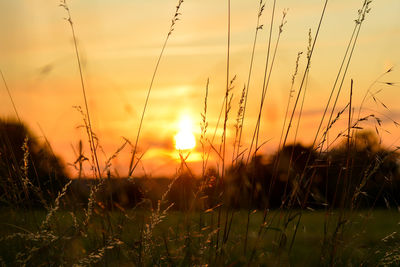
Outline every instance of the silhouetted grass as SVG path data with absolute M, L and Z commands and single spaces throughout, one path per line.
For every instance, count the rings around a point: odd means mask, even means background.
M 71 235 L 73 218 L 68 211 L 57 211 L 56 216 L 58 222 L 52 221 L 52 230 L 55 240 L 49 240 L 45 232 L 40 233 L 34 232 L 48 214 L 44 211 L 35 211 L 35 216 L 24 217 L 25 210 L 2 210 L 1 215 L 2 226 L 1 230 L 2 240 L 0 248 L 3 261 L 7 263 L 14 262 L 14 257 L 22 251 L 31 252 L 32 259 L 29 263 L 56 263 L 70 264 L 101 261 L 101 247 L 102 233 L 98 230 L 102 223 L 102 217 L 95 217 L 86 236 Z M 189 220 L 183 212 L 169 212 L 167 216 L 152 229 L 152 240 L 147 240 L 152 246 L 143 249 L 147 255 L 143 255 L 142 264 L 147 265 L 167 265 L 172 262 L 176 265 L 206 264 L 209 250 L 214 248 L 209 246 L 209 240 L 214 234 L 210 230 L 210 214 L 206 215 L 200 228 L 198 220 L 200 213 L 193 213 Z M 335 265 L 342 265 L 350 262 L 355 265 L 367 264 L 369 266 L 377 264 L 383 251 L 394 250 L 398 240 L 396 235 L 388 236 L 398 230 L 397 224 L 400 219 L 399 213 L 395 211 L 377 210 L 371 212 L 361 211 L 354 214 L 351 218 L 351 224 L 341 240 L 343 247 L 338 251 L 339 256 Z M 276 244 L 271 242 L 280 227 L 279 223 L 264 226 L 270 229 L 258 243 L 258 252 L 254 260 L 257 264 L 278 265 L 313 266 L 328 265 L 327 259 L 320 257 L 320 251 L 326 249 L 322 242 L 325 212 L 321 211 L 308 212 L 304 213 L 292 252 L 289 256 L 284 248 L 280 252 L 276 251 Z M 140 246 L 137 242 L 142 234 L 140 224 L 142 218 L 150 216 L 151 212 L 130 210 L 125 213 L 119 212 L 111 212 L 110 216 L 112 223 L 116 225 L 122 222 L 124 227 L 119 230 L 120 239 L 108 241 L 106 249 L 110 252 L 108 260 L 109 265 L 137 265 L 139 260 L 136 256 L 140 250 Z M 245 265 L 249 260 L 249 255 L 245 256 L 242 251 L 243 233 L 243 222 L 246 221 L 247 211 L 236 212 L 230 235 L 230 240 L 224 248 L 224 259 L 221 263 L 225 265 L 229 263 L 239 265 Z M 254 247 L 259 226 L 259 222 L 263 220 L 263 212 L 257 212 L 252 215 L 249 228 L 249 247 Z M 86 216 L 81 211 L 74 214 L 78 221 Z M 267 218 L 280 216 L 280 211 L 272 211 Z M 33 250 L 29 245 L 43 245 L 43 249 Z M 294 230 L 290 229 L 286 234 L 290 237 Z M 16 230 L 20 231 L 24 230 L 19 236 L 15 235 Z M 43 242 L 48 242 L 48 250 Z

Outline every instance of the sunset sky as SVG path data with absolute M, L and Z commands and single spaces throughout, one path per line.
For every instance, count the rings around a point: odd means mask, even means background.
M 102 163 L 124 143 L 123 136 L 134 142 L 147 92 L 155 66 L 174 13 L 177 0 L 119 0 L 115 1 L 95 0 L 72 0 L 67 2 L 70 8 L 83 64 L 83 68 L 93 127 L 105 154 L 99 151 Z M 43 134 L 48 138 L 55 152 L 62 157 L 65 163 L 72 163 L 77 158 L 73 150 L 81 138 L 88 151 L 87 137 L 82 127 L 82 117 L 73 106 L 84 106 L 71 32 L 68 24 L 64 19 L 67 15 L 57 0 L 1 0 L 0 5 L 0 68 L 6 80 L 21 118 L 42 142 Z M 153 86 L 139 142 L 140 153 L 147 151 L 136 173 L 152 176 L 173 175 L 179 167 L 178 153 L 174 145 L 174 137 L 182 127 L 181 120 L 189 121 L 197 143 L 188 160 L 194 171 L 199 172 L 201 148 L 199 144 L 201 114 L 204 108 L 205 86 L 209 78 L 208 113 L 208 136 L 211 140 L 225 93 L 227 45 L 227 1 L 203 0 L 185 0 L 181 8 L 181 15 L 169 40 Z M 393 70 L 378 81 L 397 83 L 391 86 L 378 82 L 371 87 L 372 91 L 382 90 L 377 96 L 390 110 L 367 98 L 365 114 L 373 113 L 383 120 L 382 131 L 383 143 L 387 147 L 399 144 L 400 131 L 390 119 L 400 121 L 400 0 L 375 0 L 370 4 L 371 10 L 363 24 L 335 115 L 348 101 L 350 78 L 354 80 L 354 106 L 356 112 L 369 86 L 383 73 L 393 66 Z M 275 44 L 282 12 L 286 8 L 288 12 L 279 45 L 262 116 L 260 143 L 269 140 L 261 151 L 272 154 L 278 145 L 293 72 L 298 51 L 303 52 L 294 88 L 297 92 L 306 63 L 309 27 L 314 37 L 323 6 L 323 0 L 277 0 L 272 40 Z M 332 87 L 363 0 L 330 0 L 312 58 L 305 103 L 298 139 L 305 144 L 311 143 Z M 230 77 L 238 75 L 234 83 L 232 109 L 228 121 L 227 144 L 231 148 L 235 132 L 234 125 L 241 91 L 247 79 L 259 4 L 259 0 L 231 0 L 231 50 Z M 243 149 L 249 146 L 260 102 L 272 6 L 273 1 L 268 0 L 261 19 L 264 29 L 259 32 L 249 93 L 247 116 L 245 120 Z M 2 80 L 0 90 L 0 117 L 14 117 L 14 111 Z M 121 177 L 128 172 L 130 149 L 125 149 L 112 164 Z M 336 126 L 338 131 L 346 128 L 347 113 Z M 221 141 L 221 131 L 217 131 L 216 146 Z M 375 129 L 373 122 L 365 124 Z M 77 175 L 70 167 L 70 175 Z M 211 155 L 214 163 L 217 156 Z

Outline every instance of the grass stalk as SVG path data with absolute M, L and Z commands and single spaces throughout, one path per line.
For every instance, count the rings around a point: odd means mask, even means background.
M 243 113 L 242 111 L 240 122 L 241 120 L 241 126 L 239 131 L 239 135 L 237 143 L 236 154 L 235 159 L 236 157 L 236 161 L 239 159 L 241 144 L 242 135 L 245 117 L 246 113 L 248 96 L 249 92 L 250 84 L 253 68 L 254 58 L 255 54 L 255 50 L 258 36 L 258 32 L 263 29 L 263 24 L 260 24 L 260 19 L 262 15 L 265 8 L 265 4 L 263 0 L 260 0 L 258 13 L 257 14 L 257 21 L 256 26 L 253 43 L 250 62 L 249 69 L 246 86 L 245 85 L 246 90 L 244 98 Z M 235 147 L 234 145 L 234 149 L 235 151 Z
M 80 56 L 78 48 L 77 40 L 75 32 L 74 23 L 73 23 L 69 7 L 66 0 L 60 0 L 60 6 L 64 8 L 67 13 L 66 21 L 69 23 L 73 39 L 75 54 L 77 62 L 79 73 L 80 81 L 85 107 L 86 116 L 88 125 L 89 136 L 89 141 L 93 163 L 95 167 L 95 174 L 100 180 L 101 176 L 101 172 L 98 159 L 97 152 L 97 145 L 95 144 L 95 140 L 94 133 L 92 129 L 91 117 L 90 116 L 87 98 L 85 84 L 83 76 L 83 72 L 82 67 Z
M 221 179 L 221 183 L 223 186 L 225 175 L 225 166 L 226 144 L 226 133 L 227 127 L 228 115 L 230 108 L 230 100 L 228 102 L 231 83 L 230 82 L 230 57 L 231 35 L 231 1 L 229 0 L 227 2 L 227 50 L 226 73 L 226 80 L 225 99 L 224 120 L 221 146 L 222 146 L 222 156 Z M 219 240 L 221 224 L 221 219 L 222 205 L 218 209 L 217 231 L 216 244 L 216 253 L 215 257 L 217 262 L 218 260 Z
M 136 139 L 129 165 L 128 177 L 131 177 L 135 169 L 136 164 L 134 165 L 135 158 L 137 151 L 138 146 L 144 118 L 148 104 L 154 81 L 157 74 L 162 57 L 168 41 L 174 30 L 177 22 L 180 18 L 181 13 L 180 12 L 181 6 L 184 1 L 183 0 L 179 0 L 173 17 L 171 23 L 169 31 L 166 36 L 160 53 L 157 60 L 152 76 L 149 87 L 147 93 L 146 98 L 141 116 L 139 125 L 136 137 Z

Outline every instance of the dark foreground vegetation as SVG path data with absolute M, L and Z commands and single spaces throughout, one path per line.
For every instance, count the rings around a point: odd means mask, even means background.
M 51 266 L 67 265 L 100 266 L 106 264 L 110 266 L 188 266 L 208 264 L 212 266 L 244 266 L 251 260 L 253 266 L 331 266 L 332 246 L 336 241 L 334 266 L 344 266 L 351 264 L 355 266 L 396 266 L 400 238 L 398 233 L 399 212 L 395 210 L 358 211 L 352 214 L 346 226 L 346 231 L 337 236 L 330 235 L 335 231 L 337 212 L 310 211 L 304 212 L 295 241 L 291 245 L 291 240 L 295 228 L 290 227 L 286 230 L 284 239 L 278 239 L 283 212 L 273 211 L 268 213 L 267 220 L 275 222 L 260 229 L 265 214 L 259 211 L 252 214 L 249 230 L 249 255 L 244 254 L 243 249 L 244 235 L 243 228 L 247 219 L 247 211 L 235 211 L 229 240 L 221 252 L 222 262 L 215 263 L 215 242 L 217 233 L 210 231 L 211 227 L 216 224 L 217 214 L 197 212 L 190 213 L 178 212 L 169 212 L 154 228 L 146 230 L 147 218 L 151 216 L 151 212 L 143 210 L 114 211 L 107 214 L 98 206 L 95 210 L 96 215 L 86 229 L 81 223 L 87 216 L 82 212 L 59 211 L 46 229 L 41 225 L 46 219 L 46 211 L 34 211 L 2 209 L 0 217 L 2 221 L 0 251 L 2 261 L 6 266 L 19 265 L 25 262 L 30 266 L 46 265 Z M 103 228 L 108 229 L 110 222 L 113 227 L 115 239 L 103 241 Z M 263 231 L 262 238 L 258 238 L 259 230 Z M 331 234 L 324 235 L 325 230 Z

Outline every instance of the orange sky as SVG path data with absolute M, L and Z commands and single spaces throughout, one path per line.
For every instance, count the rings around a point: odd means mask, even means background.
M 125 137 L 134 142 L 149 83 L 175 8 L 177 0 L 117 1 L 84 1 L 70 0 L 69 4 L 74 22 L 84 69 L 84 74 L 94 130 L 99 138 L 106 156 L 101 156 L 102 163 L 117 150 Z M 81 116 L 72 106 L 83 105 L 79 77 L 69 25 L 63 19 L 66 15 L 56 0 L 6 0 L 0 2 L 0 68 L 4 74 L 21 117 L 40 139 L 42 135 L 39 125 L 57 153 L 69 164 L 76 159 L 72 148 L 81 138 L 88 149 L 84 130 L 76 127 L 82 124 Z M 209 134 L 211 138 L 224 95 L 226 74 L 227 1 L 187 1 L 182 4 L 181 16 L 167 45 L 152 91 L 140 141 L 140 152 L 147 151 L 136 174 L 146 173 L 153 176 L 173 174 L 179 166 L 174 145 L 174 135 L 178 132 L 180 118 L 185 115 L 192 119 L 195 138 L 199 138 L 201 113 L 203 109 L 206 80 L 210 79 L 208 105 Z M 264 148 L 265 153 L 272 153 L 278 143 L 297 52 L 306 52 L 309 27 L 314 35 L 324 1 L 277 0 L 276 23 L 273 32 L 273 42 L 275 42 L 283 8 L 288 8 L 287 23 L 284 27 L 264 108 L 260 142 L 270 140 Z M 369 85 L 392 65 L 395 69 L 380 81 L 400 83 L 400 0 L 381 0 L 372 2 L 371 9 L 362 27 L 338 106 L 342 108 L 347 101 L 350 78 L 354 79 L 354 104 L 357 108 Z M 312 60 L 304 112 L 300 127 L 299 140 L 307 144 L 312 141 L 323 109 L 336 76 L 362 0 L 338 0 L 329 2 Z M 231 27 L 231 54 L 230 77 L 236 76 L 233 104 L 228 123 L 228 146 L 232 146 L 235 120 L 240 92 L 247 80 L 252 45 L 259 1 L 232 0 Z M 265 27 L 259 34 L 249 95 L 249 108 L 244 128 L 244 149 L 249 144 L 259 106 L 272 1 L 268 1 L 261 20 Z M 384 89 L 378 96 L 389 108 L 390 112 L 368 100 L 366 107 L 384 120 L 383 128 L 391 133 L 382 132 L 385 146 L 397 144 L 400 132 L 385 116 L 400 121 L 399 87 L 375 84 L 373 90 Z M 13 109 L 3 84 L 0 85 L 0 116 L 13 116 Z M 124 150 L 113 164 L 122 177 L 127 173 L 130 150 Z M 198 171 L 200 146 L 197 139 L 198 146 L 189 159 L 191 166 Z M 303 53 L 295 86 L 296 91 L 306 62 Z M 338 123 L 337 130 L 344 129 L 347 117 L 343 117 L 343 121 Z M 218 131 L 216 144 L 222 139 Z

